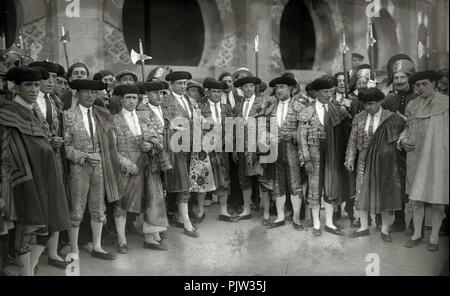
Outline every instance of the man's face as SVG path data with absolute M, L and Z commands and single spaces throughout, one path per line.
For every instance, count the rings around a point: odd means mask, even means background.
M 424 80 L 420 80 L 415 83 L 415 90 L 418 95 L 419 96 L 423 98 L 427 98 L 433 94 L 435 86 L 436 86 L 436 82 L 431 82 L 430 80 L 426 79 Z
M 59 96 L 61 96 L 69 89 L 68 82 L 65 78 L 61 77 L 57 77 L 56 79 L 55 88 L 55 93 Z
M 232 90 L 233 88 L 233 80 L 231 76 L 226 76 L 221 80 L 227 84 L 227 89 L 224 91 L 228 91 L 227 92 Z
M 241 91 L 242 89 L 245 98 L 251 98 L 255 93 L 256 88 L 254 84 L 252 83 L 247 83 L 242 86 L 241 87 Z
M 98 94 L 97 90 L 81 90 L 78 92 L 79 96 L 79 104 L 87 108 L 90 108 L 94 103 L 98 96 Z
M 373 115 L 377 113 L 380 110 L 381 106 L 381 101 L 372 101 L 368 102 L 364 102 L 364 107 L 367 112 L 371 115 Z
M 161 105 L 164 93 L 162 90 L 157 90 L 159 91 L 149 91 L 147 92 L 149 103 L 154 106 L 159 106 Z
M 409 78 L 407 74 L 402 72 L 398 72 L 393 75 L 393 86 L 394 90 L 407 90 L 409 87 L 408 80 Z
M 109 91 L 110 89 L 111 91 L 114 82 L 115 80 L 114 76 L 110 75 L 108 75 L 102 78 L 102 82 L 106 84 Z
M 182 80 L 177 80 L 173 82 L 171 82 L 171 85 L 172 91 L 179 95 L 181 95 L 185 94 L 187 87 L 187 79 L 180 79 Z
M 447 95 L 449 94 L 448 87 L 448 78 L 445 76 L 439 80 L 437 87 L 438 91 L 442 93 L 443 94 Z
M 187 88 L 187 95 L 194 100 L 197 101 L 199 100 L 201 95 L 200 94 L 200 89 L 198 87 L 194 86 Z
M 136 107 L 138 103 L 138 95 L 136 94 L 126 94 L 121 97 L 121 101 L 123 108 L 130 112 L 135 110 Z
M 72 74 L 69 78 L 69 81 L 71 81 L 79 79 L 86 79 L 88 78 L 86 69 L 83 67 L 75 67 L 72 72 Z
M 54 81 L 51 77 L 45 80 L 41 80 L 40 83 L 40 91 L 44 93 L 44 94 L 48 94 L 52 92 L 54 88 L 55 84 L 54 85 Z
M 362 77 L 358 79 L 356 85 L 356 89 L 367 88 L 368 80 L 367 78 L 363 77 Z
M 336 90 L 338 93 L 343 94 L 345 93 L 345 79 L 344 75 L 339 75 L 337 78 L 338 84 Z
M 357 57 L 352 57 L 351 60 L 353 69 L 354 68 L 355 68 L 362 64 L 362 59 L 356 58 Z
M 135 81 L 133 76 L 129 74 L 125 74 L 127 75 L 123 75 L 119 80 L 119 84 L 122 85 L 131 85 L 135 84 Z
M 40 81 L 27 81 L 20 83 L 20 85 L 16 85 L 15 89 L 17 94 L 24 100 L 28 103 L 31 104 L 35 103 L 40 89 Z
M 208 91 L 208 98 L 214 103 L 220 102 L 223 91 L 219 89 L 211 89 L 209 90 Z
M 317 93 L 317 99 L 320 103 L 324 104 L 328 104 L 333 94 L 334 94 L 335 88 L 333 87 L 334 88 L 318 90 Z
M 280 101 L 284 101 L 289 99 L 291 94 L 292 88 L 285 84 L 277 84 L 275 88 L 275 94 L 276 98 Z

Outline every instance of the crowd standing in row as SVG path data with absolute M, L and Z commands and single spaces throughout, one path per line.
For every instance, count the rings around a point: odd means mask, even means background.
M 139 83 L 137 73 L 127 70 L 115 74 L 107 70 L 96 73 L 91 81 L 88 66 L 76 62 L 66 71 L 61 65 L 46 61 L 35 61 L 25 66 L 17 64 L 0 65 L 0 273 L 6 275 L 6 265 L 13 263 L 20 265 L 20 275 L 35 275 L 39 258 L 47 247 L 48 264 L 63 269 L 69 264 L 61 255 L 62 247 L 69 248 L 69 252 L 79 254 L 79 245 L 85 246 L 95 258 L 114 260 L 117 256 L 103 248 L 113 239 L 120 254 L 128 253 L 127 235 L 133 234 L 136 224 L 143 235 L 143 248 L 161 251 L 168 250 L 167 231 L 170 225 L 181 228 L 186 236 L 198 238 L 210 196 L 221 204 L 218 220 L 230 223 L 252 218 L 252 207 L 259 206 L 262 210 L 262 225 L 272 229 L 284 226 L 290 215 L 295 232 L 310 227 L 314 236 L 322 235 L 320 211 L 325 210 L 324 231 L 339 236 L 344 235 L 340 212 L 343 205 L 354 231 L 349 233 L 350 239 L 370 235 L 369 225 L 376 225 L 384 242 L 392 242 L 391 232 L 401 230 L 411 236 L 404 246 L 415 247 L 422 241 L 425 209 L 430 207 L 431 227 L 428 250 L 438 251 L 439 232 L 448 206 L 448 71 L 416 71 L 412 60 L 404 54 L 393 56 L 388 63 L 388 84 L 392 89 L 385 95 L 375 81 L 370 80 L 370 65 L 362 64 L 362 56 L 353 54 L 354 65 L 350 72 L 321 76 L 309 83 L 303 92 L 293 73 L 286 73 L 271 80 L 268 86 L 246 68 L 240 68 L 234 73 L 223 73 L 216 79 L 208 76 L 201 84 L 192 80 L 192 73 L 159 67 L 150 72 L 145 83 Z M 230 117 L 244 121 L 244 135 L 249 136 L 250 119 L 263 118 L 277 123 L 277 137 L 267 133 L 275 141 L 277 156 L 274 162 L 261 161 L 269 152 L 250 149 L 252 140 L 267 144 L 266 137 L 244 137 L 243 149 L 225 150 L 226 143 L 237 144 L 237 132 L 229 134 L 225 131 L 225 120 Z M 189 148 L 181 151 L 174 150 L 172 142 L 180 132 L 194 132 L 196 122 L 202 122 L 201 133 L 220 131 L 211 151 L 193 150 L 194 140 L 181 138 L 178 144 Z M 180 117 L 189 123 L 188 128 L 173 123 Z M 270 220 L 271 203 L 275 203 L 276 219 Z M 347 95 L 346 76 L 350 82 Z

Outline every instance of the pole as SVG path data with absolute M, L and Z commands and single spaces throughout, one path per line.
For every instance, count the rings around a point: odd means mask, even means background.
M 64 39 L 63 41 L 63 45 L 65 57 L 67 68 L 68 70 L 70 65 L 69 61 L 67 47 L 67 40 Z M 64 26 L 62 26 L 62 34 L 63 38 L 65 37 L 65 33 Z
M 344 95 L 345 98 L 348 98 L 348 78 L 346 66 L 346 58 L 348 49 L 346 45 L 346 39 L 345 30 L 343 33 L 343 49 L 342 53 L 343 63 L 344 81 L 344 86 L 345 90 Z
M 369 16 L 368 22 L 369 48 L 370 69 L 370 79 L 373 80 L 375 79 L 375 73 L 374 66 L 375 60 L 374 49 L 374 45 L 376 41 L 374 38 L 373 33 L 373 25 L 372 20 Z
M 142 78 L 142 82 L 145 83 L 145 76 L 144 63 L 144 59 L 143 57 L 144 53 L 143 48 L 142 39 L 139 39 L 139 47 L 141 59 L 141 68 Z
M 255 73 L 256 77 L 259 77 L 259 36 L 257 33 L 254 41 L 255 43 Z M 259 94 L 259 85 L 257 85 L 256 88 L 256 93 Z

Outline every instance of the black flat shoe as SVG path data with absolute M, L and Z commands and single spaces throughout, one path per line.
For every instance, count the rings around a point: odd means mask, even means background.
M 392 237 L 390 233 L 388 234 L 384 234 L 381 230 L 381 237 L 384 242 L 392 242 Z
M 370 235 L 370 233 L 369 229 L 365 229 L 367 230 L 359 231 L 355 231 L 348 236 L 351 238 L 355 238 L 359 237 L 368 236 Z
M 285 225 L 285 220 L 282 220 L 282 221 L 270 223 L 268 226 L 268 229 L 271 229 L 280 227 Z
M 248 215 L 238 216 L 237 215 L 237 219 L 240 220 L 248 220 L 252 218 L 252 214 L 246 214 Z
M 230 216 L 223 215 L 219 215 L 218 219 L 219 221 L 230 222 L 237 222 L 237 219 Z
M 160 251 L 167 251 L 168 249 L 168 247 L 161 241 L 158 243 L 160 244 L 148 243 L 144 241 L 144 248 L 147 249 L 155 250 Z
M 184 229 L 184 234 L 185 234 L 190 237 L 197 238 L 201 235 L 196 231 L 196 229 L 192 231 L 187 231 L 189 230 Z
M 261 224 L 264 226 L 268 226 L 270 223 L 269 224 L 269 219 L 263 219 Z
M 327 226 L 325 226 L 324 229 L 326 232 L 340 236 L 341 236 L 345 235 L 343 231 L 338 228 L 334 229 Z
M 65 270 L 67 266 L 68 264 L 69 266 L 70 262 L 57 260 L 52 258 L 48 257 L 48 265 L 53 266 L 58 268 L 63 269 Z
M 293 223 L 293 228 L 298 231 L 303 231 L 304 229 L 303 225 L 302 224 L 298 224 L 294 222 Z
M 92 250 L 91 254 L 92 256 L 92 257 L 101 259 L 106 260 L 115 260 L 115 256 L 111 253 L 109 252 L 105 253 L 96 251 L 97 250 Z
M 435 244 L 429 243 L 427 247 L 427 250 L 433 252 L 435 252 L 439 250 L 439 244 Z
M 313 229 L 313 235 L 316 236 L 321 236 L 322 234 L 321 229 Z
M 127 244 L 123 244 L 125 245 L 118 246 L 117 251 L 121 254 L 127 254 L 128 252 Z
M 415 240 L 414 240 L 410 238 L 405 244 L 405 247 L 410 248 L 418 246 L 421 243 L 422 239 L 423 238 L 419 238 Z

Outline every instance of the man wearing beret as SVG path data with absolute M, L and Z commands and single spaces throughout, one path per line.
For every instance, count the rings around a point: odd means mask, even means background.
M 144 247 L 159 250 L 167 250 L 167 246 L 162 241 L 159 233 L 166 230 L 169 226 L 166 213 L 162 183 L 158 171 L 158 161 L 163 150 L 162 139 L 154 129 L 148 112 L 144 111 L 135 112 L 138 101 L 138 95 L 140 91 L 136 85 L 120 85 L 115 88 L 116 94 L 120 97 L 123 108 L 119 114 L 114 115 L 114 130 L 121 172 L 118 184 L 121 199 L 115 204 L 115 219 L 118 236 L 118 253 L 126 254 L 128 250 L 125 232 L 127 213 L 143 216 Z M 171 167 L 169 163 L 166 167 Z
M 165 185 L 167 193 L 176 198 L 178 210 L 176 225 L 184 228 L 184 232 L 187 236 L 194 237 L 200 236 L 197 229 L 193 226 L 189 218 L 188 211 L 188 204 L 190 197 L 189 189 L 190 187 L 190 169 L 192 142 L 192 123 L 195 116 L 200 116 L 199 111 L 195 102 L 186 96 L 186 89 L 188 80 L 192 79 L 192 75 L 188 72 L 182 71 L 175 71 L 168 74 L 165 78 L 169 82 L 172 93 L 165 98 L 162 106 L 164 113 L 169 118 L 169 124 L 165 125 L 168 133 L 168 140 L 178 133 L 185 133 L 189 132 L 189 142 L 184 144 L 182 137 L 177 144 L 190 147 L 188 151 L 181 150 L 180 152 L 174 152 L 171 147 L 167 147 L 173 168 L 165 172 Z M 187 126 L 173 126 L 172 121 L 176 118 L 190 124 Z
M 286 194 L 290 195 L 293 211 L 293 225 L 294 229 L 301 231 L 303 227 L 300 221 L 300 213 L 303 195 L 301 183 L 300 164 L 298 158 L 299 120 L 299 114 L 305 106 L 297 99 L 293 95 L 297 82 L 292 76 L 286 75 L 272 79 L 268 86 L 275 88 L 275 95 L 277 102 L 270 107 L 271 111 L 270 116 L 276 118 L 278 126 L 278 155 L 276 163 L 276 177 L 274 183 L 273 195 L 276 199 L 277 219 L 272 223 L 268 223 L 269 214 L 268 209 L 264 214 L 263 226 L 269 224 L 269 228 L 275 228 L 285 224 L 285 212 Z
M 6 73 L 6 79 L 13 82 L 16 95 L 12 102 L 4 102 L 0 109 L 0 174 L 3 178 L 0 178 L 0 203 L 5 203 L 0 209 L 0 235 L 11 228 L 11 221 L 16 222 L 15 246 L 22 265 L 20 275 L 32 275 L 47 242 L 50 233 L 62 231 L 70 227 L 66 194 L 60 173 L 57 168 L 54 150 L 48 138 L 48 133 L 38 116 L 35 107 L 42 77 L 39 70 L 27 67 L 14 67 Z M 37 236 L 34 243 L 32 236 Z
M 266 111 L 269 105 L 268 101 L 261 97 L 255 95 L 257 85 L 261 84 L 261 80 L 257 77 L 253 76 L 246 76 L 235 81 L 234 86 L 241 89 L 244 98 L 236 108 L 238 117 L 243 118 L 245 130 L 245 143 L 244 147 L 245 151 L 240 151 L 233 153 L 233 160 L 238 163 L 239 180 L 243 194 L 243 212 L 239 214 L 238 219 L 251 219 L 252 215 L 251 212 L 252 190 L 254 180 L 258 183 L 260 194 L 260 198 L 267 214 L 270 203 L 270 193 L 273 188 L 273 170 L 268 169 L 274 164 L 266 164 L 264 167 L 260 162 L 258 153 L 248 151 L 248 146 L 250 141 L 257 141 L 248 135 L 248 127 L 249 119 L 255 119 L 258 117 L 266 115 Z
M 67 72 L 67 79 L 69 83 L 78 79 L 87 79 L 89 76 L 89 69 L 84 63 L 78 62 L 70 66 Z M 69 87 L 68 91 L 62 96 L 61 97 L 62 102 L 63 100 L 64 106 L 64 110 L 67 110 L 77 105 L 78 103 L 78 99 L 76 96 L 76 90 L 72 89 Z
M 207 102 L 200 106 L 202 115 L 211 125 L 211 132 L 217 132 L 211 140 L 211 150 L 209 153 L 216 189 L 214 193 L 218 196 L 220 204 L 220 213 L 218 218 L 220 221 L 231 222 L 237 221 L 228 213 L 227 204 L 231 190 L 230 185 L 230 171 L 229 164 L 230 160 L 229 153 L 225 152 L 225 141 L 230 140 L 226 138 L 224 127 L 225 127 L 225 121 L 227 117 L 233 117 L 232 107 L 226 104 L 222 104 L 221 102 L 223 91 L 228 87 L 226 83 L 222 81 L 218 81 L 211 77 L 204 79 L 203 86 L 206 91 Z
M 408 82 L 409 78 L 415 73 L 415 67 L 410 57 L 404 54 L 397 54 L 389 59 L 387 64 L 388 78 L 388 85 L 392 85 L 392 89 L 386 96 L 382 103 L 382 108 L 400 114 L 406 121 L 405 110 L 408 103 L 417 97 L 412 86 Z M 407 201 L 407 196 L 405 195 L 403 210 L 399 211 L 396 211 L 396 218 L 394 223 L 390 229 L 394 232 L 407 230 L 409 236 L 412 235 L 412 208 L 411 203 Z M 402 156 L 403 161 L 402 170 L 405 170 L 406 162 L 406 152 L 403 151 Z
M 311 88 L 317 91 L 316 102 L 301 111 L 299 117 L 301 122 L 300 133 L 300 148 L 299 155 L 301 164 L 305 166 L 309 180 L 308 204 L 312 211 L 313 222 L 314 226 L 313 233 L 316 237 L 321 235 L 321 230 L 319 217 L 320 205 L 322 196 L 325 202 L 326 220 L 325 231 L 338 235 L 345 234 L 334 225 L 333 218 L 334 208 L 354 195 L 352 185 L 352 175 L 345 172 L 344 162 L 347 143 L 351 128 L 349 120 L 350 116 L 346 109 L 335 102 L 330 102 L 335 86 L 330 79 L 318 78 L 311 83 Z
M 62 180 L 63 184 L 67 184 L 67 164 L 65 150 L 63 146 L 64 142 L 63 136 L 62 117 L 62 111 L 63 105 L 59 98 L 52 93 L 54 86 L 54 77 L 50 77 L 50 73 L 55 74 L 58 70 L 57 65 L 49 62 L 33 62 L 29 66 L 40 70 L 42 78 L 40 84 L 40 90 L 34 107 L 39 118 L 44 126 L 51 144 L 54 149 L 56 158 L 59 175 Z M 65 269 L 68 263 L 63 260 L 58 254 L 57 252 L 59 236 L 59 231 L 51 234 L 48 244 L 48 264 L 60 268 Z M 67 198 L 65 193 L 64 196 L 60 196 L 59 198 Z
M 397 150 L 396 143 L 404 127 L 404 121 L 399 115 L 381 107 L 381 102 L 384 98 L 384 94 L 377 88 L 360 89 L 358 96 L 366 109 L 355 116 L 351 133 L 347 147 L 345 165 L 350 172 L 355 171 L 355 162 L 357 157 L 356 174 L 356 188 L 355 207 L 359 212 L 361 227 L 349 236 L 353 238 L 369 235 L 368 220 L 369 215 L 381 214 L 382 225 L 381 232 L 382 241 L 389 242 L 393 241 L 389 229 L 393 221 L 393 211 L 401 209 L 404 185 L 405 172 L 401 168 L 402 164 L 401 153 Z
M 449 97 L 434 90 L 441 75 L 435 71 L 423 71 L 415 74 L 411 77 L 409 83 L 413 85 L 418 96 L 407 105 L 405 112 L 407 119 L 405 129 L 402 133 L 398 142 L 400 148 L 407 152 L 406 169 L 406 194 L 409 194 L 409 200 L 412 201 L 413 211 L 414 235 L 406 242 L 406 247 L 415 247 L 422 241 L 422 226 L 424 215 L 424 207 L 425 203 L 431 204 L 432 210 L 432 228 L 428 247 L 428 251 L 438 251 L 439 230 L 444 216 L 444 207 L 449 204 L 449 189 L 448 185 L 449 169 L 447 160 L 449 153 L 448 147 L 449 133 L 448 121 L 449 111 Z
M 232 75 L 228 72 L 224 72 L 218 77 L 218 81 L 220 81 L 225 82 L 227 87 L 223 90 L 222 99 L 221 103 L 229 105 L 231 108 L 235 108 L 235 106 L 239 103 L 242 98 L 242 97 L 238 95 L 237 90 L 234 88 Z
M 101 248 L 101 240 L 102 228 L 105 221 L 105 202 L 104 197 L 106 192 L 108 202 L 114 202 L 120 199 L 117 182 L 120 171 L 116 147 L 113 135 L 113 119 L 109 112 L 101 107 L 93 106 L 99 92 L 106 87 L 102 82 L 84 79 L 71 81 L 70 87 L 76 90 L 79 100 L 79 104 L 64 113 L 64 125 L 66 154 L 69 161 L 69 188 L 71 209 L 70 218 L 72 227 L 69 234 L 72 252 L 79 253 L 78 246 L 78 236 L 79 228 L 87 203 L 90 214 L 93 243 L 92 256 L 100 259 L 113 260 L 115 256 Z

